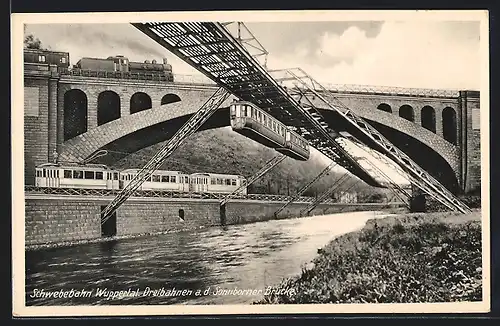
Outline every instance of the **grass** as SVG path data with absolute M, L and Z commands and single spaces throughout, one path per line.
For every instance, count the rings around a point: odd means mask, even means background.
M 274 287 L 276 293 L 285 293 L 268 295 L 255 304 L 302 303 L 394 303 L 480 301 L 482 297 L 481 231 L 480 212 L 476 211 L 471 214 L 461 215 L 448 213 L 412 214 L 369 220 L 364 228 L 359 231 L 340 236 L 318 251 L 319 255 L 313 262 L 314 267 L 308 269 L 304 268 L 299 276 L 286 279 Z

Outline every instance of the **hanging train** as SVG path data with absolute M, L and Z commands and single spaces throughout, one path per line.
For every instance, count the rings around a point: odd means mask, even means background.
M 35 186 L 39 187 L 62 188 L 101 189 L 120 190 L 127 186 L 139 172 L 139 169 L 127 169 L 120 171 L 114 170 L 104 165 L 97 164 L 75 165 L 68 164 L 64 165 L 52 163 L 46 163 L 36 167 L 35 182 Z M 240 175 L 209 173 L 196 173 L 188 174 L 178 171 L 174 171 L 156 170 L 137 190 L 145 190 L 168 191 L 186 193 L 186 192 L 199 193 L 231 193 L 246 183 L 246 179 Z M 245 186 L 240 194 L 247 195 L 247 189 Z
M 310 155 L 309 143 L 302 136 L 291 130 L 281 122 L 252 103 L 244 101 L 237 101 L 230 104 L 230 123 L 233 130 L 241 134 L 281 153 L 297 160 L 306 161 Z

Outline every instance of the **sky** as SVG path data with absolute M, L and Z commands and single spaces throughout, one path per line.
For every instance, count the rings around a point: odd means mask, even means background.
M 276 69 L 300 67 L 317 80 L 325 83 L 448 89 L 480 89 L 480 52 L 479 42 L 480 28 L 479 21 L 412 21 L 357 21 L 301 22 L 250 22 L 245 24 L 269 53 L 268 62 L 268 69 Z M 134 61 L 168 58 L 176 74 L 201 76 L 201 74 L 143 34 L 130 24 L 39 24 L 26 26 L 25 33 L 34 35 L 53 50 L 69 52 L 72 63 L 76 63 L 81 57 L 105 57 L 117 54 L 125 55 Z
M 447 89 L 480 90 L 480 21 L 434 21 L 411 20 L 407 21 L 379 21 L 277 22 L 249 22 L 245 24 L 269 53 L 267 61 L 268 70 L 300 67 L 317 80 L 323 83 Z M 70 62 L 74 64 L 82 57 L 105 58 L 112 55 L 124 55 L 132 61 L 156 60 L 161 63 L 162 58 L 167 58 L 177 76 L 186 75 L 201 78 L 201 74 L 145 35 L 130 24 L 60 24 L 48 24 L 26 25 L 25 34 L 32 34 L 40 39 L 44 46 L 56 51 L 70 52 Z M 399 184 L 408 182 L 397 173 L 393 173 Z

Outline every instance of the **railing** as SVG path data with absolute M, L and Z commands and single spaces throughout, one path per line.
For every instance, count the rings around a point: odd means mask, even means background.
M 55 188 L 47 187 L 25 186 L 25 193 L 30 194 L 58 195 L 71 196 L 96 196 L 100 197 L 111 196 L 116 196 L 120 191 L 120 189 L 96 189 L 74 188 Z M 138 197 L 142 198 L 146 197 L 155 198 L 183 198 L 206 199 L 211 199 L 222 200 L 229 194 L 225 193 L 209 193 L 187 192 L 183 192 L 155 190 L 136 190 L 131 197 Z M 262 194 L 248 194 L 246 195 L 233 195 L 233 199 L 255 200 L 268 201 L 289 201 L 293 196 L 282 195 Z M 293 202 L 308 203 L 312 202 L 317 198 L 313 197 L 301 196 Z M 323 202 L 326 203 L 331 203 L 336 202 L 330 198 Z
M 340 84 L 320 83 L 326 88 L 332 92 L 341 93 L 354 93 L 386 95 L 393 95 L 419 97 L 438 97 L 455 98 L 459 96 L 459 90 L 443 89 L 408 88 L 387 86 L 360 85 L 346 84 Z
M 173 77 L 171 74 L 170 76 L 164 72 L 150 73 L 124 72 L 118 71 L 100 71 L 80 69 L 69 69 L 59 68 L 58 71 L 61 75 L 66 75 L 83 77 L 106 78 L 124 79 L 139 80 L 147 80 L 163 82 L 173 82 Z
M 351 94 L 393 95 L 396 96 L 422 97 L 453 98 L 459 97 L 459 91 L 450 89 L 405 88 L 404 87 L 382 86 L 366 85 L 344 84 L 322 83 L 323 86 L 332 92 L 338 93 Z M 163 73 L 147 73 L 103 71 L 96 71 L 80 69 L 67 69 L 59 68 L 58 70 L 61 75 L 66 75 L 86 77 L 105 78 L 130 79 L 135 80 L 147 80 L 165 82 L 172 82 L 172 78 L 167 76 Z M 211 85 L 215 86 L 217 83 L 202 75 L 174 74 L 173 78 L 176 83 Z

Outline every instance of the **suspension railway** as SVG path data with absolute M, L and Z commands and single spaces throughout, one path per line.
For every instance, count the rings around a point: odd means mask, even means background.
M 337 142 L 339 126 L 362 143 L 386 156 L 401 167 L 413 185 L 451 210 L 467 213 L 470 209 L 426 171 L 417 165 L 413 160 L 387 140 L 383 135 L 339 101 L 335 95 L 300 68 L 270 71 L 266 66 L 268 53 L 242 22 L 146 22 L 132 24 L 137 29 L 190 65 L 214 82 L 220 87 L 205 103 L 150 160 L 137 175 L 113 200 L 101 213 L 103 224 L 165 160 L 179 147 L 182 142 L 199 128 L 219 107 L 232 94 L 242 101 L 251 103 L 293 130 L 310 145 L 360 179 L 372 186 L 389 188 L 399 195 L 404 194 L 403 190 L 389 178 L 384 183 L 380 182 Z M 320 99 L 334 115 L 334 119 L 326 120 L 313 104 L 316 99 Z M 270 162 L 262 169 L 264 173 L 280 162 Z M 231 195 L 221 202 L 222 207 Z M 232 195 L 239 193 L 237 188 Z M 263 57 L 264 63 L 260 62 Z

